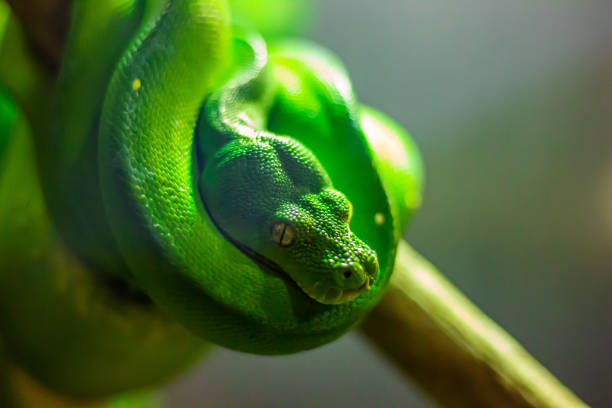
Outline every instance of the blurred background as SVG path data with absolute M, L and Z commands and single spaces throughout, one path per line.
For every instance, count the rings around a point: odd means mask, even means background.
M 308 37 L 336 52 L 347 65 L 360 100 L 387 113 L 411 132 L 422 150 L 427 172 L 425 199 L 405 237 L 487 314 L 519 340 L 541 362 L 590 405 L 598 407 L 612 406 L 612 255 L 612 23 L 612 1 L 551 0 L 531 1 L 449 0 L 337 0 L 317 3 Z M 216 349 L 204 361 L 169 387 L 173 407 L 219 406 L 292 407 L 333 406 L 428 407 L 432 404 L 358 335 L 353 333 L 324 348 L 290 357 L 264 358 Z

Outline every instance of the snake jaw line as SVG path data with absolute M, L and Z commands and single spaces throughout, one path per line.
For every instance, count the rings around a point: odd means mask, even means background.
M 328 305 L 338 305 L 351 302 L 364 293 L 367 293 L 373 286 L 376 279 L 372 276 L 368 276 L 360 287 L 356 289 L 344 289 L 337 287 L 331 287 L 325 290 L 325 285 L 318 282 L 309 287 L 296 280 L 291 279 L 301 290 L 305 294 L 312 299 L 320 303 Z

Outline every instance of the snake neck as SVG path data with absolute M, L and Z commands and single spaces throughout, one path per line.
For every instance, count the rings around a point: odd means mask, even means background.
M 259 35 L 253 32 L 246 32 L 239 28 L 235 28 L 233 41 L 232 70 L 228 72 L 223 84 L 207 98 L 201 109 L 195 135 L 197 143 L 198 155 L 202 167 L 221 148 L 228 143 L 240 139 L 247 141 L 263 137 L 273 138 L 277 136 L 266 131 L 268 112 L 273 102 L 274 88 L 274 83 L 271 79 L 271 70 L 269 66 L 268 54 L 265 42 Z

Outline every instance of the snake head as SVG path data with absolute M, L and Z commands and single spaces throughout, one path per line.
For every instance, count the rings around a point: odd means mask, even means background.
M 352 213 L 351 204 L 342 193 L 332 188 L 327 188 L 316 194 L 306 194 L 294 201 L 283 204 L 274 214 L 270 222 L 270 233 L 269 242 L 261 246 L 259 250 L 265 257 L 274 261 L 309 296 L 319 302 L 327 304 L 338 304 L 352 301 L 373 286 L 378 274 L 378 265 L 376 253 L 355 235 L 350 229 L 349 224 Z
M 327 174 L 311 152 L 298 142 L 277 137 L 246 142 L 238 140 L 228 144 L 206 165 L 201 182 L 201 191 L 208 211 L 219 229 L 248 254 L 253 255 L 285 273 L 306 294 L 320 303 L 335 304 L 350 302 L 372 287 L 378 275 L 378 262 L 376 253 L 349 229 L 352 207 L 345 195 L 333 188 Z

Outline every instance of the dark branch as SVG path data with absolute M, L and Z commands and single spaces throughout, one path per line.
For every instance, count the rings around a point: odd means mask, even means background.
M 51 73 L 56 73 L 59 65 L 68 28 L 69 13 L 72 2 L 71 0 L 7 0 L 13 12 L 21 22 L 32 50 L 42 65 Z

